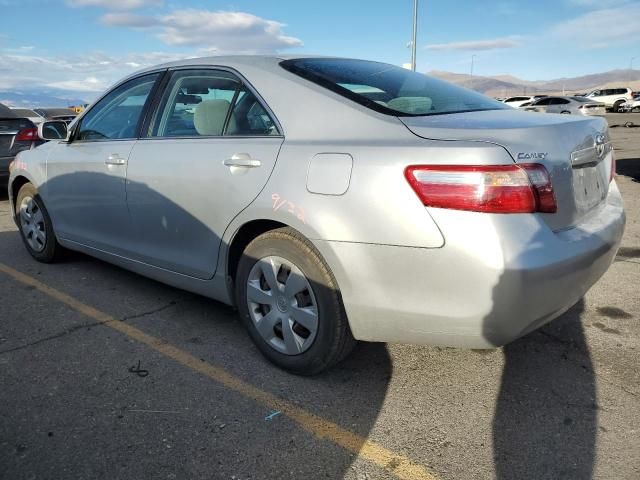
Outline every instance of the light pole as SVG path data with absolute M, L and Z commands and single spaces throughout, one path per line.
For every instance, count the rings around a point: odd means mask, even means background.
M 471 58 L 470 79 L 471 85 L 471 89 L 473 89 L 473 76 L 474 64 L 474 60 L 476 56 L 475 54 L 472 54 Z
M 412 45 L 411 67 L 412 71 L 416 71 L 416 45 L 417 39 L 418 17 L 418 0 L 414 0 L 413 28 L 412 41 L 411 47 Z

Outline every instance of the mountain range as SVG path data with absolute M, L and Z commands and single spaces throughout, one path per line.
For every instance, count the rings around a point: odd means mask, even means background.
M 85 96 L 85 92 L 81 93 L 72 91 L 48 88 L 41 90 L 0 90 L 0 103 L 10 106 L 31 108 L 40 107 L 65 107 L 73 105 L 76 106 L 86 104 Z M 92 100 L 97 94 L 97 93 L 89 95 Z
M 567 94 L 586 93 L 592 90 L 600 88 L 628 87 L 635 91 L 640 91 L 640 70 L 627 70 L 616 70 L 576 77 L 534 81 L 524 80 L 507 74 L 491 76 L 482 76 L 447 72 L 443 71 L 431 71 L 426 74 L 481 92 L 489 96 L 500 97 L 529 94 Z M 48 88 L 40 90 L 0 90 L 0 103 L 11 106 L 32 107 L 59 107 L 84 104 L 95 99 L 99 92 L 82 92 Z
M 616 70 L 576 77 L 534 81 L 524 80 L 510 75 L 480 76 L 465 74 L 460 74 L 441 71 L 431 71 L 426 74 L 481 92 L 489 96 L 502 97 L 529 94 L 561 94 L 572 95 L 578 93 L 587 93 L 592 90 L 604 88 L 616 88 L 628 87 L 635 91 L 640 91 L 640 70 Z

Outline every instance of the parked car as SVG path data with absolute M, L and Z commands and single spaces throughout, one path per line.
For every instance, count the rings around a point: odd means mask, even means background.
M 53 262 L 63 247 L 86 253 L 163 282 L 236 306 L 247 330 L 261 352 L 280 367 L 299 374 L 315 374 L 345 358 L 356 340 L 488 348 L 507 343 L 552 320 L 577 302 L 611 265 L 621 240 L 626 216 L 614 177 L 614 156 L 605 119 L 536 115 L 513 109 L 482 95 L 400 67 L 352 59 L 238 56 L 191 59 L 146 69 L 124 79 L 87 109 L 67 132 L 65 122 L 45 122 L 40 129 L 48 144 L 20 154 L 10 177 L 10 203 L 26 249 L 37 261 Z
M 77 115 L 75 111 L 71 109 L 67 108 L 34 108 L 33 110 L 42 117 L 47 120 L 61 120 L 69 123 L 75 119 Z
M 26 118 L 21 118 L 16 115 L 14 111 L 4 105 L 0 104 L 0 184 L 5 186 L 9 176 L 9 166 L 18 152 L 32 148 L 38 144 L 42 143 L 38 136 L 36 127 L 33 122 Z
M 640 111 L 640 95 L 636 95 L 633 99 L 634 100 L 628 101 L 626 102 L 619 107 L 620 112 L 636 112 Z
M 12 107 L 11 109 L 15 115 L 19 117 L 28 119 L 36 125 L 41 123 L 46 119 L 31 109 L 15 107 Z
M 546 97 L 522 106 L 521 109 L 528 111 L 547 113 L 572 114 L 590 116 L 597 115 L 602 116 L 606 114 L 606 109 L 604 104 L 597 102 L 585 97 L 569 97 L 554 96 L 550 97 Z
M 622 104 L 629 100 L 633 100 L 633 91 L 629 88 L 609 88 L 607 89 L 601 89 L 590 92 L 586 97 L 598 102 L 604 103 L 607 108 L 611 108 L 613 111 L 617 111 Z
M 547 95 L 537 95 L 533 96 L 516 96 L 505 99 L 503 103 L 504 103 L 514 108 L 518 108 L 526 103 L 532 102 L 538 99 L 545 97 Z

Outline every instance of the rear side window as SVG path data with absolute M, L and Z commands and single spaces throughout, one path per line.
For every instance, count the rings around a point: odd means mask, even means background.
M 380 113 L 397 116 L 419 116 L 487 110 L 510 109 L 502 103 L 478 93 L 399 67 L 387 64 L 369 61 L 344 59 L 320 58 L 286 60 L 280 63 L 283 68 L 295 74 Z
M 237 76 L 225 71 L 205 69 L 201 70 L 183 70 L 174 72 L 166 88 L 151 127 L 151 137 L 200 137 L 223 136 L 262 136 L 279 135 L 277 128 L 267 111 L 247 86 Z

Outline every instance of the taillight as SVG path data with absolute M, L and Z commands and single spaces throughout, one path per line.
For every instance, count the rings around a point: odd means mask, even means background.
M 38 128 L 26 128 L 21 130 L 17 134 L 15 138 L 16 141 L 34 141 L 38 139 Z
M 549 175 L 545 167 L 539 164 L 489 165 L 418 165 L 410 166 L 405 169 L 405 177 L 425 206 L 490 213 L 531 213 L 535 212 L 556 213 L 557 207 L 554 193 Z
M 611 158 L 610 179 L 610 183 L 613 181 L 616 175 L 616 163 L 615 150 L 611 149 Z

